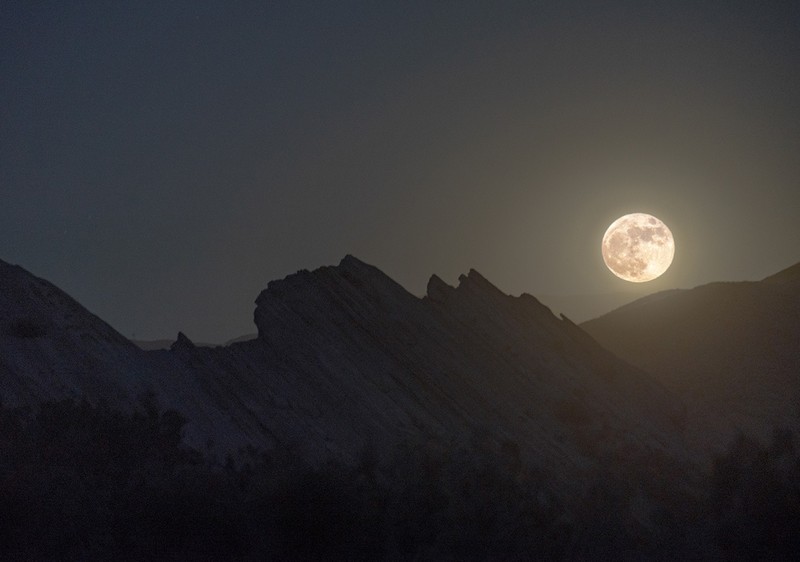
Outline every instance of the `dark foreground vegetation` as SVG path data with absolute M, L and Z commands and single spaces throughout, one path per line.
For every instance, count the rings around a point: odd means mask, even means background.
M 429 444 L 409 446 L 390 461 L 380 461 L 368 448 L 356 469 L 333 463 L 311 468 L 289 452 L 262 454 L 249 450 L 238 460 L 218 460 L 180 445 L 184 419 L 174 411 L 161 411 L 148 400 L 137 413 L 127 414 L 83 402 L 65 401 L 44 404 L 34 413 L 0 407 L 0 560 L 379 560 L 383 559 L 530 560 L 637 558 L 793 559 L 800 547 L 800 466 L 792 433 L 778 432 L 769 447 L 740 438 L 718 462 L 701 492 L 687 505 L 665 511 L 651 529 L 638 528 L 624 515 L 635 501 L 624 484 L 601 479 L 581 509 L 569 508 L 546 493 L 541 478 L 525 469 L 515 445 L 507 442 L 494 450 L 477 447 L 446 448 Z

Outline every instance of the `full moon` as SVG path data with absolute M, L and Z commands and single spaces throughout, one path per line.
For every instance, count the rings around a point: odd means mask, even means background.
M 612 223 L 606 231 L 602 241 L 602 254 L 606 265 L 610 271 L 620 278 L 632 282 L 646 282 L 661 276 L 671 265 L 674 255 L 674 240 L 670 230 L 661 220 L 651 215 L 643 213 L 635 213 L 622 216 Z

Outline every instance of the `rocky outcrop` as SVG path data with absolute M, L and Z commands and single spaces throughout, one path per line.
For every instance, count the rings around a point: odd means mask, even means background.
M 174 352 L 179 352 L 183 350 L 190 351 L 196 349 L 195 345 L 183 332 L 179 332 L 175 341 L 170 345 L 170 350 Z
M 324 267 L 313 272 L 303 271 L 271 284 L 258 298 L 255 319 L 261 344 L 272 359 L 271 366 L 296 385 L 308 385 L 303 400 L 314 403 L 330 444 L 375 441 L 390 444 L 410 435 L 455 436 L 461 439 L 480 429 L 490 428 L 494 437 L 524 444 L 521 451 L 548 472 L 577 480 L 602 457 L 618 455 L 623 447 L 633 450 L 651 450 L 674 458 L 681 457 L 680 404 L 657 382 L 608 353 L 572 323 L 557 318 L 531 295 L 510 298 L 473 270 L 461 277 L 455 288 L 432 276 L 425 299 L 414 297 L 375 268 L 348 255 L 338 267 Z
M 142 352 L 49 284 L 41 285 L 25 272 L 16 290 L 18 312 L 30 325 L 7 326 L 2 340 L 11 362 L 3 358 L 3 387 L 47 388 L 35 396 L 43 399 L 63 392 L 38 370 L 59 364 L 74 393 L 91 390 L 91 396 L 102 396 L 101 380 L 133 401 L 140 392 L 151 391 L 162 406 L 178 409 L 190 420 L 184 436 L 188 444 L 225 454 L 249 445 L 268 450 L 277 446 L 294 451 L 317 463 L 331 457 L 355 464 L 367 449 L 381 456 L 395 455 L 400 443 L 493 443 L 518 452 L 520 459 L 536 469 L 559 494 L 569 495 L 584 490 L 600 465 L 624 478 L 634 473 L 660 472 L 687 462 L 681 434 L 681 405 L 665 388 L 612 355 L 569 321 L 557 318 L 533 296 L 508 297 L 473 269 L 453 288 L 434 276 L 424 299 L 412 295 L 376 268 L 347 255 L 339 265 L 300 272 L 269 284 L 257 298 L 254 318 L 259 337 L 218 348 L 195 346 L 182 332 L 169 350 Z M 36 364 L 19 359 L 30 342 L 53 351 Z M 78 359 L 100 361 L 87 380 L 66 367 Z M 31 287 L 46 287 L 49 292 L 39 302 Z M 74 334 L 61 345 L 58 333 Z M 74 330 L 67 329 L 67 316 L 74 318 Z

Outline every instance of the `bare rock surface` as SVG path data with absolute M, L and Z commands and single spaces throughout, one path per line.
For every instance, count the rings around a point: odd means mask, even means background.
M 278 447 L 291 448 L 315 463 L 332 457 L 355 465 L 367 449 L 381 456 L 393 455 L 404 442 L 506 447 L 539 471 L 554 489 L 565 495 L 585 488 L 600 466 L 622 477 L 635 473 L 656 478 L 687 463 L 682 431 L 683 406 L 677 398 L 647 374 L 613 356 L 567 318 L 557 318 L 533 296 L 508 297 L 473 269 L 452 288 L 433 275 L 425 298 L 416 298 L 376 268 L 347 255 L 339 265 L 300 272 L 270 283 L 257 299 L 254 317 L 259 337 L 221 347 L 196 346 L 181 333 L 169 350 L 142 351 L 56 288 L 18 268 L 2 264 L 2 399 L 28 404 L 62 396 L 84 396 L 94 400 L 113 395 L 130 404 L 150 392 L 163 407 L 175 408 L 189 418 L 184 437 L 188 444 L 224 454 L 250 446 L 266 450 Z
M 303 271 L 271 284 L 258 296 L 255 317 L 260 342 L 275 374 L 266 384 L 278 386 L 276 380 L 293 379 L 281 387 L 285 393 L 303 389 L 306 422 L 318 415 L 325 435 L 316 436 L 332 446 L 368 440 L 391 443 L 415 434 L 466 436 L 480 429 L 520 445 L 523 453 L 551 474 L 571 479 L 616 455 L 636 458 L 635 451 L 682 457 L 681 404 L 649 376 L 614 357 L 568 320 L 558 319 L 531 295 L 506 296 L 474 270 L 461 277 L 458 287 L 450 287 L 432 276 L 427 297 L 419 300 L 376 269 L 348 255 L 338 267 L 327 267 L 311 272 Z

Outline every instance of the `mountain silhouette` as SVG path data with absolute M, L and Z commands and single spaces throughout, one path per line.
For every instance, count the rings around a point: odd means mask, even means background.
M 732 438 L 739 429 L 761 437 L 796 420 L 800 303 L 797 265 L 757 283 L 715 283 L 687 291 L 667 291 L 641 299 L 580 327 L 527 294 L 509 297 L 472 269 L 451 286 L 432 275 L 423 298 L 412 295 L 378 269 L 347 255 L 340 263 L 270 281 L 254 302 L 255 336 L 221 346 L 199 346 L 182 333 L 166 349 L 142 350 L 56 287 L 16 266 L 0 263 L 0 489 L 8 517 L 0 521 L 0 553 L 19 559 L 70 557 L 120 558 L 151 558 L 158 542 L 172 558 L 245 559 L 528 559 L 723 559 L 737 556 L 790 559 L 799 532 L 796 475 L 800 467 L 791 432 L 777 432 L 771 442 Z M 71 528 L 51 524 L 68 518 Z
M 233 454 L 248 446 L 267 450 L 290 447 L 317 464 L 331 458 L 354 464 L 366 448 L 381 456 L 390 455 L 403 441 L 469 442 L 477 437 L 493 444 L 512 443 L 523 459 L 548 476 L 556 492 L 566 494 L 587 485 L 589 473 L 607 458 L 625 458 L 613 468 L 622 472 L 686 460 L 681 427 L 682 406 L 672 394 L 645 373 L 614 357 L 568 320 L 557 318 L 531 295 L 506 296 L 473 269 L 453 288 L 433 275 L 424 298 L 415 297 L 376 268 L 347 255 L 338 266 L 300 272 L 269 284 L 257 298 L 254 318 L 259 337 L 222 347 L 198 347 L 181 334 L 169 351 L 139 349 L 58 289 L 17 267 L 2 264 L 2 397 L 5 404 L 33 404 L 46 398 L 73 397 L 104 398 L 104 391 L 114 393 L 120 403 L 134 404 L 145 393 L 188 418 L 183 439 L 192 446 Z
M 775 427 L 797 427 L 800 416 L 800 263 L 757 282 L 712 283 L 689 290 L 671 290 L 648 296 L 581 325 L 597 341 L 627 361 L 645 370 L 682 398 L 687 407 L 689 433 L 693 443 L 701 451 L 718 452 L 727 445 L 739 430 L 765 441 Z

